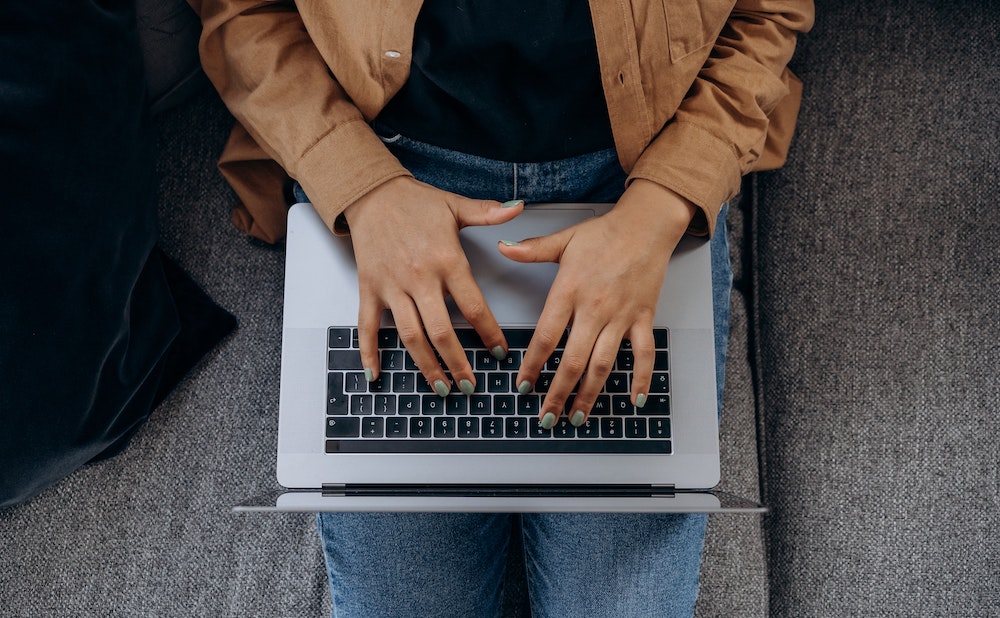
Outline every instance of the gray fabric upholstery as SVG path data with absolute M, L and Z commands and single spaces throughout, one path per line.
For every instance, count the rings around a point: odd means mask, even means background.
M 769 516 L 712 516 L 704 556 L 697 616 L 988 616 L 1000 606 L 997 454 L 990 447 L 998 428 L 1000 324 L 1000 233 L 993 203 L 998 186 L 998 11 L 984 2 L 822 2 L 815 31 L 804 38 L 794 66 L 807 85 L 799 132 L 787 168 L 758 177 L 749 206 L 730 212 L 736 280 L 723 427 L 723 489 L 755 498 L 762 473 Z M 0 616 L 321 616 L 331 611 L 318 541 L 311 516 L 231 514 L 231 504 L 273 488 L 283 251 L 248 240 L 227 223 L 234 197 L 214 167 L 232 121 L 213 93 L 206 92 L 159 117 L 161 245 L 217 300 L 240 318 L 240 330 L 207 358 L 158 410 L 122 456 L 84 469 L 29 503 L 0 515 Z M 505 616 L 525 615 L 516 593 L 507 598 Z
M 1000 602 L 1000 531 L 996 439 L 1000 426 L 1000 222 L 995 203 L 1000 181 L 1000 72 L 997 61 L 1000 13 L 994 3 L 921 1 L 852 3 L 820 1 L 816 29 L 803 40 L 794 65 L 807 86 L 800 127 L 788 167 L 759 179 L 756 231 L 762 399 L 766 422 L 766 498 L 773 510 L 767 518 L 772 616 L 996 616 Z

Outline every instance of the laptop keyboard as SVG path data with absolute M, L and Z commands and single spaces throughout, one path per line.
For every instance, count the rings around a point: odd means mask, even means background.
M 615 365 L 585 424 L 577 429 L 564 414 L 552 429 L 543 429 L 538 422 L 540 407 L 562 357 L 565 336 L 550 357 L 530 394 L 519 395 L 515 383 L 520 361 L 533 333 L 532 329 L 503 329 L 510 349 L 507 358 L 497 361 L 484 346 L 472 328 L 455 329 L 475 374 L 476 388 L 472 396 L 461 393 L 456 385 L 446 399 L 435 393 L 402 345 L 394 329 L 380 329 L 381 372 L 377 381 L 366 382 L 359 352 L 357 327 L 331 327 L 328 331 L 328 371 L 325 448 L 327 453 L 406 452 L 523 453 L 671 453 L 670 401 L 667 329 L 654 329 L 656 353 L 652 385 L 644 408 L 637 408 L 629 401 L 633 358 L 629 342 L 624 341 Z

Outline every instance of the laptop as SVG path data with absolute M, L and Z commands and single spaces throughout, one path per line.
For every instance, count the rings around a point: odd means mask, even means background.
M 456 389 L 444 399 L 431 390 L 399 342 L 387 311 L 380 331 L 381 377 L 374 383 L 365 382 L 357 348 L 358 283 L 351 238 L 333 236 L 309 203 L 299 203 L 290 208 L 288 224 L 276 479 L 285 490 L 237 506 L 242 511 L 652 512 L 696 512 L 763 511 L 760 505 L 714 490 L 720 478 L 709 243 L 704 238 L 684 237 L 671 260 L 656 314 L 657 366 L 648 404 L 639 410 L 629 403 L 631 354 L 625 341 L 614 370 L 586 425 L 575 429 L 564 417 L 549 431 L 536 421 L 547 381 L 561 360 L 557 349 L 531 394 L 519 395 L 513 383 L 518 364 L 557 271 L 556 264 L 520 264 L 504 258 L 497 249 L 498 240 L 538 237 L 609 211 L 611 204 L 540 204 L 527 206 L 522 214 L 504 225 L 463 228 L 460 238 L 476 280 L 508 340 L 510 352 L 506 360 L 494 360 L 453 304 L 448 307 L 477 377 L 477 392 L 467 396 Z

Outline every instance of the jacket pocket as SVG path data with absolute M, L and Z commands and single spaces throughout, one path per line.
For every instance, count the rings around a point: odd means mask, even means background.
M 735 4 L 735 0 L 662 0 L 668 35 L 671 62 L 677 62 L 697 51 L 715 43 Z

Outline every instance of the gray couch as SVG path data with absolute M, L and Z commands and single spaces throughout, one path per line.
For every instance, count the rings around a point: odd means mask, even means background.
M 1000 424 L 1000 217 L 995 206 L 1000 183 L 1000 9 L 986 1 L 821 2 L 814 31 L 802 39 L 793 67 L 806 85 L 799 129 L 786 167 L 748 179 L 742 206 L 729 214 L 736 283 L 722 434 L 724 489 L 765 501 L 770 514 L 711 516 L 697 616 L 1000 616 L 1000 485 L 996 441 Z M 235 515 L 232 504 L 273 489 L 283 250 L 246 239 L 227 222 L 235 198 L 214 167 L 233 120 L 191 64 L 198 25 L 184 4 L 140 2 L 160 148 L 161 245 L 220 303 L 239 317 L 241 326 L 172 393 L 122 456 L 86 468 L 21 507 L 0 514 L 0 616 L 321 616 L 331 611 L 313 517 L 301 515 Z M 527 616 L 518 555 L 512 554 L 504 614 Z

